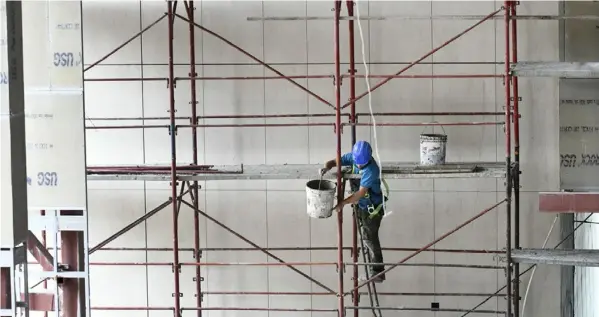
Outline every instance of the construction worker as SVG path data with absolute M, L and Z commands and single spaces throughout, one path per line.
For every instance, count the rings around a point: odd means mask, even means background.
M 365 141 L 357 141 L 354 146 L 351 153 L 344 154 L 341 158 L 340 166 L 352 166 L 351 174 L 361 174 L 361 179 L 350 179 L 350 184 L 352 195 L 346 198 L 338 205 L 333 208 L 338 212 L 342 211 L 343 207 L 348 204 L 354 206 L 357 204 L 357 214 L 362 233 L 362 238 L 370 253 L 371 257 L 372 263 L 383 263 L 383 257 L 379 237 L 379 228 L 384 214 L 383 201 L 384 197 L 381 188 L 380 168 L 372 156 L 372 149 L 370 144 Z M 337 165 L 336 160 L 329 160 L 320 171 L 320 175 L 324 175 L 330 170 Z M 385 266 L 381 264 L 368 266 L 371 277 L 383 271 Z M 383 274 L 375 278 L 374 282 L 380 283 L 385 280 L 385 275 Z

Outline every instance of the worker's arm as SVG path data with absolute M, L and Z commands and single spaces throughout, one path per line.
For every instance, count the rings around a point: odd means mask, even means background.
M 346 198 L 338 205 L 333 208 L 339 212 L 342 210 L 345 205 L 354 204 L 356 203 L 367 194 L 369 189 L 365 187 L 360 187 L 358 191 L 354 192 L 353 194 Z
M 338 166 L 337 165 L 336 159 L 328 161 L 324 164 L 324 167 L 327 171 L 333 168 L 334 167 Z
M 325 174 L 334 167 L 338 166 L 337 159 L 332 159 L 334 160 L 327 161 L 324 165 L 324 167 L 320 170 L 320 174 L 323 175 Z M 341 161 L 339 165 L 342 166 L 349 166 L 353 164 L 351 153 L 349 153 L 341 156 Z
M 360 181 L 360 185 L 359 190 L 354 193 L 345 199 L 337 206 L 334 208 L 338 211 L 341 211 L 344 205 L 351 204 L 355 204 L 368 193 L 369 189 L 373 187 L 375 184 L 380 183 L 379 175 L 367 169 L 362 174 Z
M 358 191 L 355 192 L 351 195 L 345 199 L 343 200 L 341 204 L 345 205 L 352 204 L 356 203 L 367 194 L 369 189 L 365 187 L 360 187 Z

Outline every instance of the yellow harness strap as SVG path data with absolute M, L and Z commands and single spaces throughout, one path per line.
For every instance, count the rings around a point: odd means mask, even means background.
M 378 215 L 384 204 L 382 203 L 378 206 L 375 209 L 374 204 L 371 203 L 368 207 L 369 218 L 373 218 Z M 387 200 L 389 196 L 389 187 L 385 179 L 383 178 L 382 177 L 381 182 L 385 189 L 385 193 L 383 196 L 383 201 Z M 355 169 L 355 165 L 354 164 L 352 167 L 352 174 L 358 174 L 354 172 L 357 170 Z M 370 202 L 370 195 L 371 194 L 367 193 L 364 198 L 368 199 Z

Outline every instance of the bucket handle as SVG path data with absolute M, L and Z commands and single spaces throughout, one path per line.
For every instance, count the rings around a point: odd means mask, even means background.
M 442 127 L 441 128 L 444 134 L 447 135 L 446 130 L 445 132 L 444 128 L 442 124 L 438 126 Z M 425 125 L 421 132 L 419 133 L 421 134 L 423 133 L 425 129 L 429 127 L 428 125 Z M 433 121 L 430 123 L 440 123 L 437 121 Z

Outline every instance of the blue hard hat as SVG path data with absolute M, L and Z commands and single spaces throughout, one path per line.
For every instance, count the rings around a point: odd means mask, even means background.
M 368 163 L 370 160 L 372 156 L 372 150 L 371 146 L 368 142 L 364 141 L 357 141 L 354 145 L 352 150 L 352 154 L 353 158 L 355 164 L 359 165 L 363 165 Z

